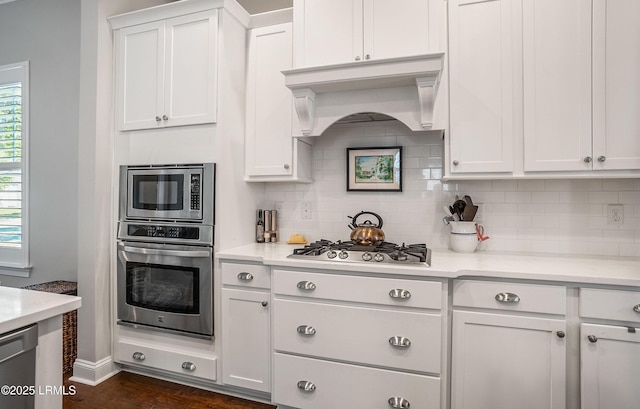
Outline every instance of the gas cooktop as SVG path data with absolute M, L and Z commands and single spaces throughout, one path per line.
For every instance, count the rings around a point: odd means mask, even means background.
M 431 250 L 426 247 L 426 244 L 404 244 L 400 245 L 393 243 L 385 242 L 375 245 L 361 245 L 351 241 L 338 241 L 320 240 L 309 244 L 301 248 L 294 249 L 293 253 L 287 257 L 292 258 L 319 260 L 385 263 L 408 264 L 422 264 L 430 267 L 431 260 Z

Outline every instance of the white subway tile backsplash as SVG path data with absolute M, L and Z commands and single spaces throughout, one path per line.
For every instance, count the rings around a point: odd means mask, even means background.
M 444 149 L 441 132 L 412 132 L 399 123 L 331 126 L 323 135 L 315 138 L 313 148 L 314 184 L 270 183 L 265 184 L 265 208 L 273 208 L 275 201 L 282 202 L 279 224 L 280 236 L 284 242 L 293 233 L 303 234 L 310 240 L 326 239 L 345 240 L 349 238 L 349 218 L 364 209 L 380 214 L 384 221 L 383 229 L 388 241 L 409 243 L 426 242 L 431 248 L 447 248 L 451 228 L 443 224 L 443 205 L 451 205 L 457 196 L 469 194 L 481 208 L 478 217 L 490 239 L 479 244 L 478 251 L 486 251 L 618 256 L 638 256 L 640 252 L 640 179 L 522 180 L 466 181 L 442 181 Z M 403 146 L 403 192 L 346 192 L 346 147 Z M 624 225 L 608 226 L 606 216 L 607 204 L 624 204 Z M 312 220 L 302 220 L 301 202 L 310 202 L 312 206 Z

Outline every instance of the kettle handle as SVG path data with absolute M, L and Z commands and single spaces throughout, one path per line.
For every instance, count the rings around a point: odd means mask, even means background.
M 353 219 L 352 220 L 352 226 L 354 227 L 358 227 L 356 221 L 359 216 L 366 214 L 368 214 L 376 217 L 378 221 L 378 223 L 376 227 L 380 229 L 383 225 L 383 221 L 381 217 L 377 214 L 372 212 L 366 211 L 362 211 L 353 216 L 354 217 L 348 216 Z

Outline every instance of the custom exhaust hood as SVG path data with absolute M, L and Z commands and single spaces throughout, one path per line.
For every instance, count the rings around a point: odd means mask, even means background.
M 298 115 L 302 136 L 318 136 L 334 123 L 361 122 L 395 119 L 399 120 L 413 131 L 432 130 L 434 104 L 443 64 L 444 52 L 406 57 L 374 60 L 314 67 L 295 68 L 283 71 L 285 78 L 285 85 L 293 92 L 295 108 Z

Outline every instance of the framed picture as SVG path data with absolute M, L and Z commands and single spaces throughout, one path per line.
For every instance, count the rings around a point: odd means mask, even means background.
M 387 191 L 402 192 L 402 187 L 401 168 L 402 148 L 400 145 L 395 147 L 371 148 L 347 148 L 347 191 Z

